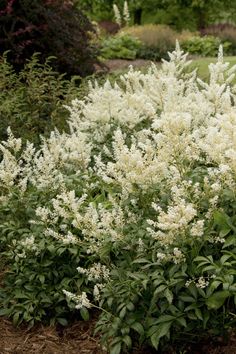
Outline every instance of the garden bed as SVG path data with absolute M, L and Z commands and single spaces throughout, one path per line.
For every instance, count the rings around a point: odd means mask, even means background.
M 99 338 L 93 336 L 93 332 L 95 323 L 94 319 L 88 322 L 78 321 L 70 326 L 65 328 L 61 327 L 52 327 L 36 326 L 30 330 L 25 327 L 17 328 L 12 325 L 11 321 L 0 317 L 0 329 L 1 333 L 0 350 L 0 354 L 42 354 L 40 353 L 49 354 L 105 354 L 99 342 Z M 209 345 L 201 345 L 191 348 L 183 353 L 188 354 L 236 354 L 236 337 L 232 336 L 230 341 L 227 345 L 223 345 L 220 340 Z M 134 349 L 133 354 L 147 354 L 158 353 L 150 348 L 141 350 Z

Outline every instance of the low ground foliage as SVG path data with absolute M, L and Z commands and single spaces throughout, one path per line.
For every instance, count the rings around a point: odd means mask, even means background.
M 162 349 L 171 344 L 177 349 L 197 337 L 225 334 L 235 325 L 236 278 L 236 220 L 235 216 L 236 202 L 236 141 L 235 137 L 236 113 L 236 87 L 231 85 L 236 68 L 224 62 L 221 47 L 217 63 L 209 65 L 210 77 L 208 84 L 197 77 L 195 72 L 187 72 L 190 63 L 177 44 L 176 49 L 159 69 L 153 64 L 147 73 L 131 70 L 113 85 L 108 81 L 102 86 L 91 84 L 88 95 L 82 100 L 76 99 L 67 108 L 71 114 L 68 120 L 70 133 L 60 133 L 55 129 L 49 138 L 43 138 L 39 149 L 29 142 L 25 144 L 8 129 L 8 140 L 1 143 L 0 183 L 1 187 L 1 247 L 6 269 L 3 287 L 0 294 L 1 314 L 12 317 L 15 325 L 25 321 L 32 325 L 38 321 L 58 322 L 64 325 L 75 313 L 86 320 L 94 307 L 101 311 L 96 330 L 103 334 L 103 342 L 112 354 L 128 351 L 135 341 Z

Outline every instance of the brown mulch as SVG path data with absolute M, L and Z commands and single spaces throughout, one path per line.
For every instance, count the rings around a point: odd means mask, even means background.
M 38 326 L 30 330 L 14 327 L 9 320 L 0 318 L 0 354 L 77 354 L 101 354 L 106 353 L 102 349 L 99 343 L 99 339 L 93 337 L 94 320 L 89 322 L 79 321 L 73 325 L 65 329 L 53 327 L 48 327 Z
M 14 327 L 10 321 L 4 318 L 0 318 L 0 354 L 83 354 L 105 354 L 107 353 L 101 346 L 99 342 L 99 338 L 93 336 L 95 320 L 91 320 L 90 322 L 78 321 L 74 324 L 66 328 L 58 327 L 49 327 L 37 326 L 31 329 Z M 236 336 L 232 336 L 230 341 L 227 345 L 223 345 L 220 341 L 217 343 L 210 343 L 192 348 L 190 348 L 183 353 L 187 354 L 236 354 Z M 149 354 L 158 353 L 150 349 L 133 350 L 133 354 Z M 174 353 L 171 350 L 168 354 Z

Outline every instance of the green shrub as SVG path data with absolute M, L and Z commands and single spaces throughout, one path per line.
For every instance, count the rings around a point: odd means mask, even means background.
M 50 1 L 46 0 L 2 0 L 0 6 L 0 55 L 9 50 L 9 60 L 17 70 L 22 69 L 26 61 L 36 52 L 41 52 L 39 59 L 42 64 L 48 56 L 56 56 L 58 60 L 53 63 L 54 69 L 62 73 L 66 73 L 70 75 L 79 75 L 84 76 L 94 72 L 94 64 L 96 61 L 97 50 L 90 44 L 90 37 L 88 31 L 92 32 L 93 28 L 87 17 L 78 9 L 75 1 L 57 0 Z
M 126 33 L 134 37 L 139 39 L 143 45 L 139 50 L 137 55 L 141 58 L 151 60 L 159 60 L 162 58 L 168 59 L 167 51 L 171 51 L 175 48 L 176 38 L 181 42 L 185 39 L 193 36 L 192 32 L 186 31 L 181 32 L 183 33 L 179 33 L 175 31 L 170 27 L 165 25 L 159 25 L 147 24 L 149 25 L 135 26 L 129 27 L 123 30 L 125 34 Z
M 120 33 L 119 35 L 113 36 L 108 37 L 103 40 L 101 46 L 101 54 L 103 58 L 108 59 L 125 59 L 132 60 L 136 58 L 138 50 L 140 49 L 142 45 L 140 41 L 137 39 L 131 36 L 126 34 Z
M 3 139 L 7 138 L 7 128 L 10 124 L 12 130 L 16 137 L 22 137 L 24 141 L 28 139 L 35 142 L 39 142 L 39 134 L 47 135 L 56 125 L 60 131 L 69 129 L 65 119 L 68 118 L 68 111 L 62 106 L 78 94 L 80 89 L 76 85 L 76 78 L 69 80 L 62 75 L 54 71 L 51 66 L 54 59 L 50 58 L 43 64 L 39 64 L 39 55 L 35 54 L 25 65 L 23 69 L 18 73 L 15 72 L 12 66 L 7 59 L 7 52 L 0 60 L 0 138 Z
M 207 56 L 211 56 L 213 57 L 217 55 L 218 49 L 221 42 L 220 38 L 219 38 L 212 36 L 205 36 L 203 37 L 195 36 L 181 43 L 184 50 L 190 54 L 195 55 Z M 226 53 L 230 53 L 229 52 L 231 46 L 231 43 L 227 41 L 223 43 L 224 49 Z
M 235 325 L 236 283 L 236 216 L 236 194 L 235 86 L 231 86 L 236 70 L 223 61 L 222 46 L 220 50 L 217 63 L 209 65 L 210 77 L 209 84 L 196 77 L 196 72 L 185 72 L 190 63 L 177 44 L 176 50 L 170 54 L 170 61 L 163 61 L 160 70 L 153 64 L 147 73 L 131 70 L 113 85 L 108 81 L 102 86 L 90 84 L 88 95 L 82 100 L 76 99 L 68 106 L 70 133 L 60 133 L 55 129 L 48 138 L 44 138 L 37 150 L 30 142 L 25 145 L 8 130 L 8 139 L 0 144 L 2 158 L 0 164 L 0 246 L 7 266 L 0 295 L 1 314 L 11 316 L 16 324 L 25 320 L 31 324 L 42 320 L 66 324 L 68 319 L 78 314 L 86 320 L 93 308 L 101 310 L 97 327 L 110 353 L 128 352 L 137 344 L 145 344 L 162 351 L 171 346 L 173 351 L 183 350 L 191 343 L 205 337 L 227 334 Z
M 212 25 L 206 28 L 201 31 L 203 35 L 207 35 L 214 36 L 219 38 L 224 42 L 229 42 L 231 43 L 230 50 L 230 54 L 235 55 L 236 53 L 236 26 L 228 24 L 215 24 L 217 25 Z

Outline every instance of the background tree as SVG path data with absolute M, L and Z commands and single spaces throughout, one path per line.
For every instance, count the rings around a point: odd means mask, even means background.
M 40 59 L 43 63 L 48 56 L 56 56 L 57 58 L 54 64 L 55 69 L 70 74 L 78 74 L 83 76 L 93 72 L 96 54 L 91 45 L 88 32 L 94 30 L 88 18 L 79 10 L 76 1 L 60 0 L 1 0 L 0 5 L 0 55 L 5 51 L 10 50 L 9 57 L 10 62 L 13 63 L 15 68 L 20 69 L 22 68 L 27 58 L 30 58 L 34 52 L 41 52 Z
M 224 21 L 235 20 L 236 14 L 236 1 L 228 0 L 149 0 L 129 0 L 128 2 L 130 11 L 134 24 L 141 24 L 145 16 L 145 20 L 151 18 L 151 22 L 168 24 L 178 29 L 187 28 L 193 30 L 200 29 L 216 21 Z M 113 17 L 112 4 L 116 3 L 121 10 L 124 2 L 123 0 L 81 0 L 79 3 L 85 10 L 92 14 L 94 19 L 101 19 L 101 14 L 103 19 L 112 19 Z

